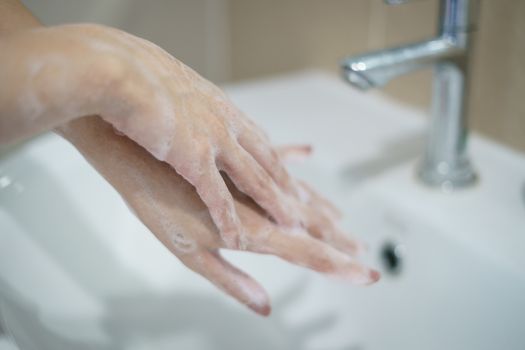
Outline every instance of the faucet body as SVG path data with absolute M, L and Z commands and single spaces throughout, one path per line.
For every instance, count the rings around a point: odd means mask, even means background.
M 469 56 L 471 49 L 472 35 L 477 13 L 478 0 L 440 0 L 440 18 L 437 36 L 429 40 L 413 44 L 346 58 L 342 63 L 344 77 L 353 85 L 363 90 L 382 86 L 395 77 L 420 69 L 432 67 L 434 71 L 432 113 L 425 152 L 418 170 L 418 175 L 425 184 L 450 189 L 464 187 L 474 183 L 477 178 L 466 153 L 467 127 L 466 121 L 467 111 Z M 387 3 L 397 4 L 406 0 L 386 0 Z

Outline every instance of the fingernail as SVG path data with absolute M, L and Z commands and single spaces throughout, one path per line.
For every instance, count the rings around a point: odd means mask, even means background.
M 313 152 L 313 146 L 310 144 L 306 144 L 308 145 L 304 145 L 303 148 L 305 152 L 310 154 L 311 153 Z
M 267 317 L 271 312 L 271 307 L 269 304 L 261 305 L 251 304 L 246 305 L 253 311 L 262 316 Z
M 354 270 L 352 274 L 349 277 L 352 283 L 356 284 L 357 285 L 370 285 L 376 282 L 380 279 L 380 274 L 378 271 L 369 269 L 361 269 L 361 271 L 357 272 Z
M 380 272 L 379 272 L 375 270 L 369 270 L 369 275 L 370 281 L 369 285 L 370 284 L 377 282 L 380 278 L 381 277 Z
M 310 156 L 313 151 L 313 149 L 312 145 L 308 144 L 306 145 L 302 145 L 297 147 L 295 152 L 298 157 L 303 158 L 300 160 L 303 160 Z

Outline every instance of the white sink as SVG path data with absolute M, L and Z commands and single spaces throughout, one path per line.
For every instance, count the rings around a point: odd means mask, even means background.
M 114 190 L 93 170 L 72 147 L 55 135 L 44 135 L 0 160 L 0 307 L 4 328 L 23 350 L 118 349 L 280 349 L 413 350 L 452 349 L 525 349 L 525 208 L 521 191 L 525 178 L 525 157 L 474 135 L 469 149 L 481 179 L 476 187 L 450 195 L 421 186 L 414 178 L 414 163 L 422 150 L 425 122 L 421 112 L 398 105 L 378 94 L 359 94 L 334 77 L 313 72 L 233 86 L 228 89 L 234 101 L 266 129 L 277 143 L 312 142 L 316 152 L 309 162 L 292 166 L 292 172 L 314 184 L 346 212 L 344 226 L 370 243 L 370 263 L 382 268 L 380 253 L 386 242 L 393 242 L 403 254 L 397 275 L 384 271 L 383 279 L 372 287 L 354 287 L 287 264 L 275 258 L 228 252 L 227 257 L 261 281 L 273 298 L 273 314 L 268 318 L 260 318 L 228 298 L 200 277 L 186 270 L 129 212 Z

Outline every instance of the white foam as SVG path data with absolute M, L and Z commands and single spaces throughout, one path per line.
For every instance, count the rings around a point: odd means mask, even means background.
M 149 139 L 142 142 L 148 142 L 148 145 L 144 145 L 153 156 L 161 161 L 165 161 L 171 149 L 176 127 L 174 111 L 175 109 L 168 94 L 156 74 L 146 67 L 139 59 L 128 53 L 124 50 L 94 38 L 86 38 L 85 43 L 94 50 L 102 52 L 108 52 L 131 64 L 137 73 L 146 80 L 151 87 L 152 94 L 155 101 L 151 101 L 157 116 L 160 116 L 162 125 L 156 125 L 157 130 L 162 130 L 162 135 L 158 137 L 151 135 Z M 133 43 L 133 36 L 129 35 L 119 35 L 118 40 L 130 48 L 137 48 Z M 149 116 L 135 115 L 134 118 L 146 118 Z M 127 130 L 128 136 L 138 131 Z
M 183 253 L 187 253 L 194 252 L 196 249 L 196 243 L 193 239 L 188 239 L 186 236 L 179 232 L 175 232 L 170 233 L 171 237 L 171 240 L 175 249 Z
M 43 114 L 45 110 L 45 106 L 40 99 L 36 94 L 32 88 L 28 87 L 23 91 L 22 91 L 18 98 L 18 105 L 22 115 L 26 120 L 30 122 L 35 120 L 39 118 Z

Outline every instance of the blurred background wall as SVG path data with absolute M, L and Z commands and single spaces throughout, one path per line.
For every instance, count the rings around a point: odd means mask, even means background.
M 21 0 L 44 24 L 50 25 L 74 22 L 94 22 L 119 28 L 154 42 L 208 78 L 219 83 L 229 81 L 231 77 L 230 47 L 230 30 L 228 0 L 73 0 Z
M 257 78 L 303 69 L 318 68 L 337 73 L 337 62 L 344 56 L 427 38 L 435 32 L 438 0 L 421 0 L 398 6 L 385 6 L 381 0 L 91 0 L 23 0 L 45 24 L 87 21 L 115 26 L 155 42 L 214 82 L 224 83 Z M 525 0 L 481 0 L 481 13 L 473 63 L 473 76 L 471 92 L 470 122 L 474 129 L 514 148 L 525 151 Z M 386 93 L 403 102 L 426 108 L 431 98 L 430 71 L 423 71 L 395 80 L 384 89 Z

